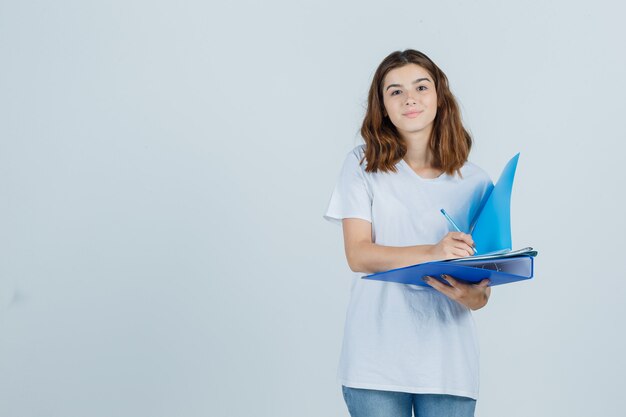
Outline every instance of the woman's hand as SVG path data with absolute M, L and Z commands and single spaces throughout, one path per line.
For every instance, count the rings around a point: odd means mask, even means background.
M 460 232 L 450 232 L 445 236 L 436 244 L 432 246 L 431 253 L 435 260 L 453 259 L 458 258 L 472 256 L 474 253 L 473 247 L 474 243 L 471 235 Z
M 424 277 L 424 281 L 437 290 L 452 299 L 460 303 L 473 310 L 479 309 L 483 307 L 487 304 L 490 295 L 491 289 L 488 285 L 490 280 L 484 278 L 479 284 L 467 284 L 459 281 L 448 275 L 442 275 L 442 278 L 450 284 L 449 286 L 432 277 L 428 276 Z

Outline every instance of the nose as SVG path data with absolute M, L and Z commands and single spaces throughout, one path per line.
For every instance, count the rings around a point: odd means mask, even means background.
M 405 103 L 407 105 L 413 105 L 416 103 L 416 99 L 413 96 L 413 92 L 409 92 L 408 96 L 407 94 L 407 99 Z

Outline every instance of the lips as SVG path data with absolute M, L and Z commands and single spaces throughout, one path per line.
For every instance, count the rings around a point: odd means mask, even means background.
M 422 111 L 408 111 L 410 112 L 403 113 L 403 115 L 410 118 L 414 118 L 418 116 L 418 115 L 422 113 Z

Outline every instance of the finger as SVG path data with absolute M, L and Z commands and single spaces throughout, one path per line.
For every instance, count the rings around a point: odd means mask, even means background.
M 464 248 L 471 248 L 473 251 L 473 242 L 471 239 L 467 240 L 463 239 L 452 239 L 450 242 L 451 245 L 455 247 Z
M 456 240 L 465 242 L 466 244 L 470 246 L 474 246 L 474 242 L 472 236 L 468 234 L 461 232 L 451 232 L 451 237 Z
M 450 286 L 443 283 L 432 277 L 428 276 L 424 277 L 424 279 L 425 283 L 426 282 L 432 287 L 446 295 L 450 296 L 452 295 Z
M 454 247 L 459 250 L 461 250 L 468 253 L 471 256 L 474 252 L 473 248 L 470 246 L 464 243 L 465 242 L 456 241 L 455 245 Z
M 489 286 L 490 282 L 490 280 L 488 279 L 484 279 L 479 283 L 477 285 L 478 287 L 485 288 Z
M 442 277 L 445 281 L 450 283 L 451 286 L 459 290 L 466 291 L 471 284 L 466 283 L 451 276 L 443 273 Z
M 458 257 L 460 258 L 472 256 L 471 255 L 469 251 L 464 249 L 459 249 L 455 248 L 453 251 L 453 254 Z
M 455 245 L 458 247 L 468 251 L 470 254 L 474 254 L 475 252 L 474 248 L 474 244 L 472 240 L 455 240 Z
M 457 240 L 465 241 L 469 235 L 466 234 L 462 232 L 449 232 L 448 234 L 452 239 Z
M 459 282 L 454 278 L 451 276 L 446 274 L 442 274 L 441 277 L 453 287 L 457 287 L 459 286 Z

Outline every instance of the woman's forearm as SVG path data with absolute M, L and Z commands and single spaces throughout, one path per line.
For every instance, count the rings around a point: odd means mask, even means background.
M 433 249 L 433 245 L 421 245 L 402 247 L 383 246 L 368 242 L 363 242 L 353 246 L 351 251 L 346 250 L 346 256 L 351 270 L 355 272 L 370 273 L 374 273 L 430 261 L 434 260 Z

